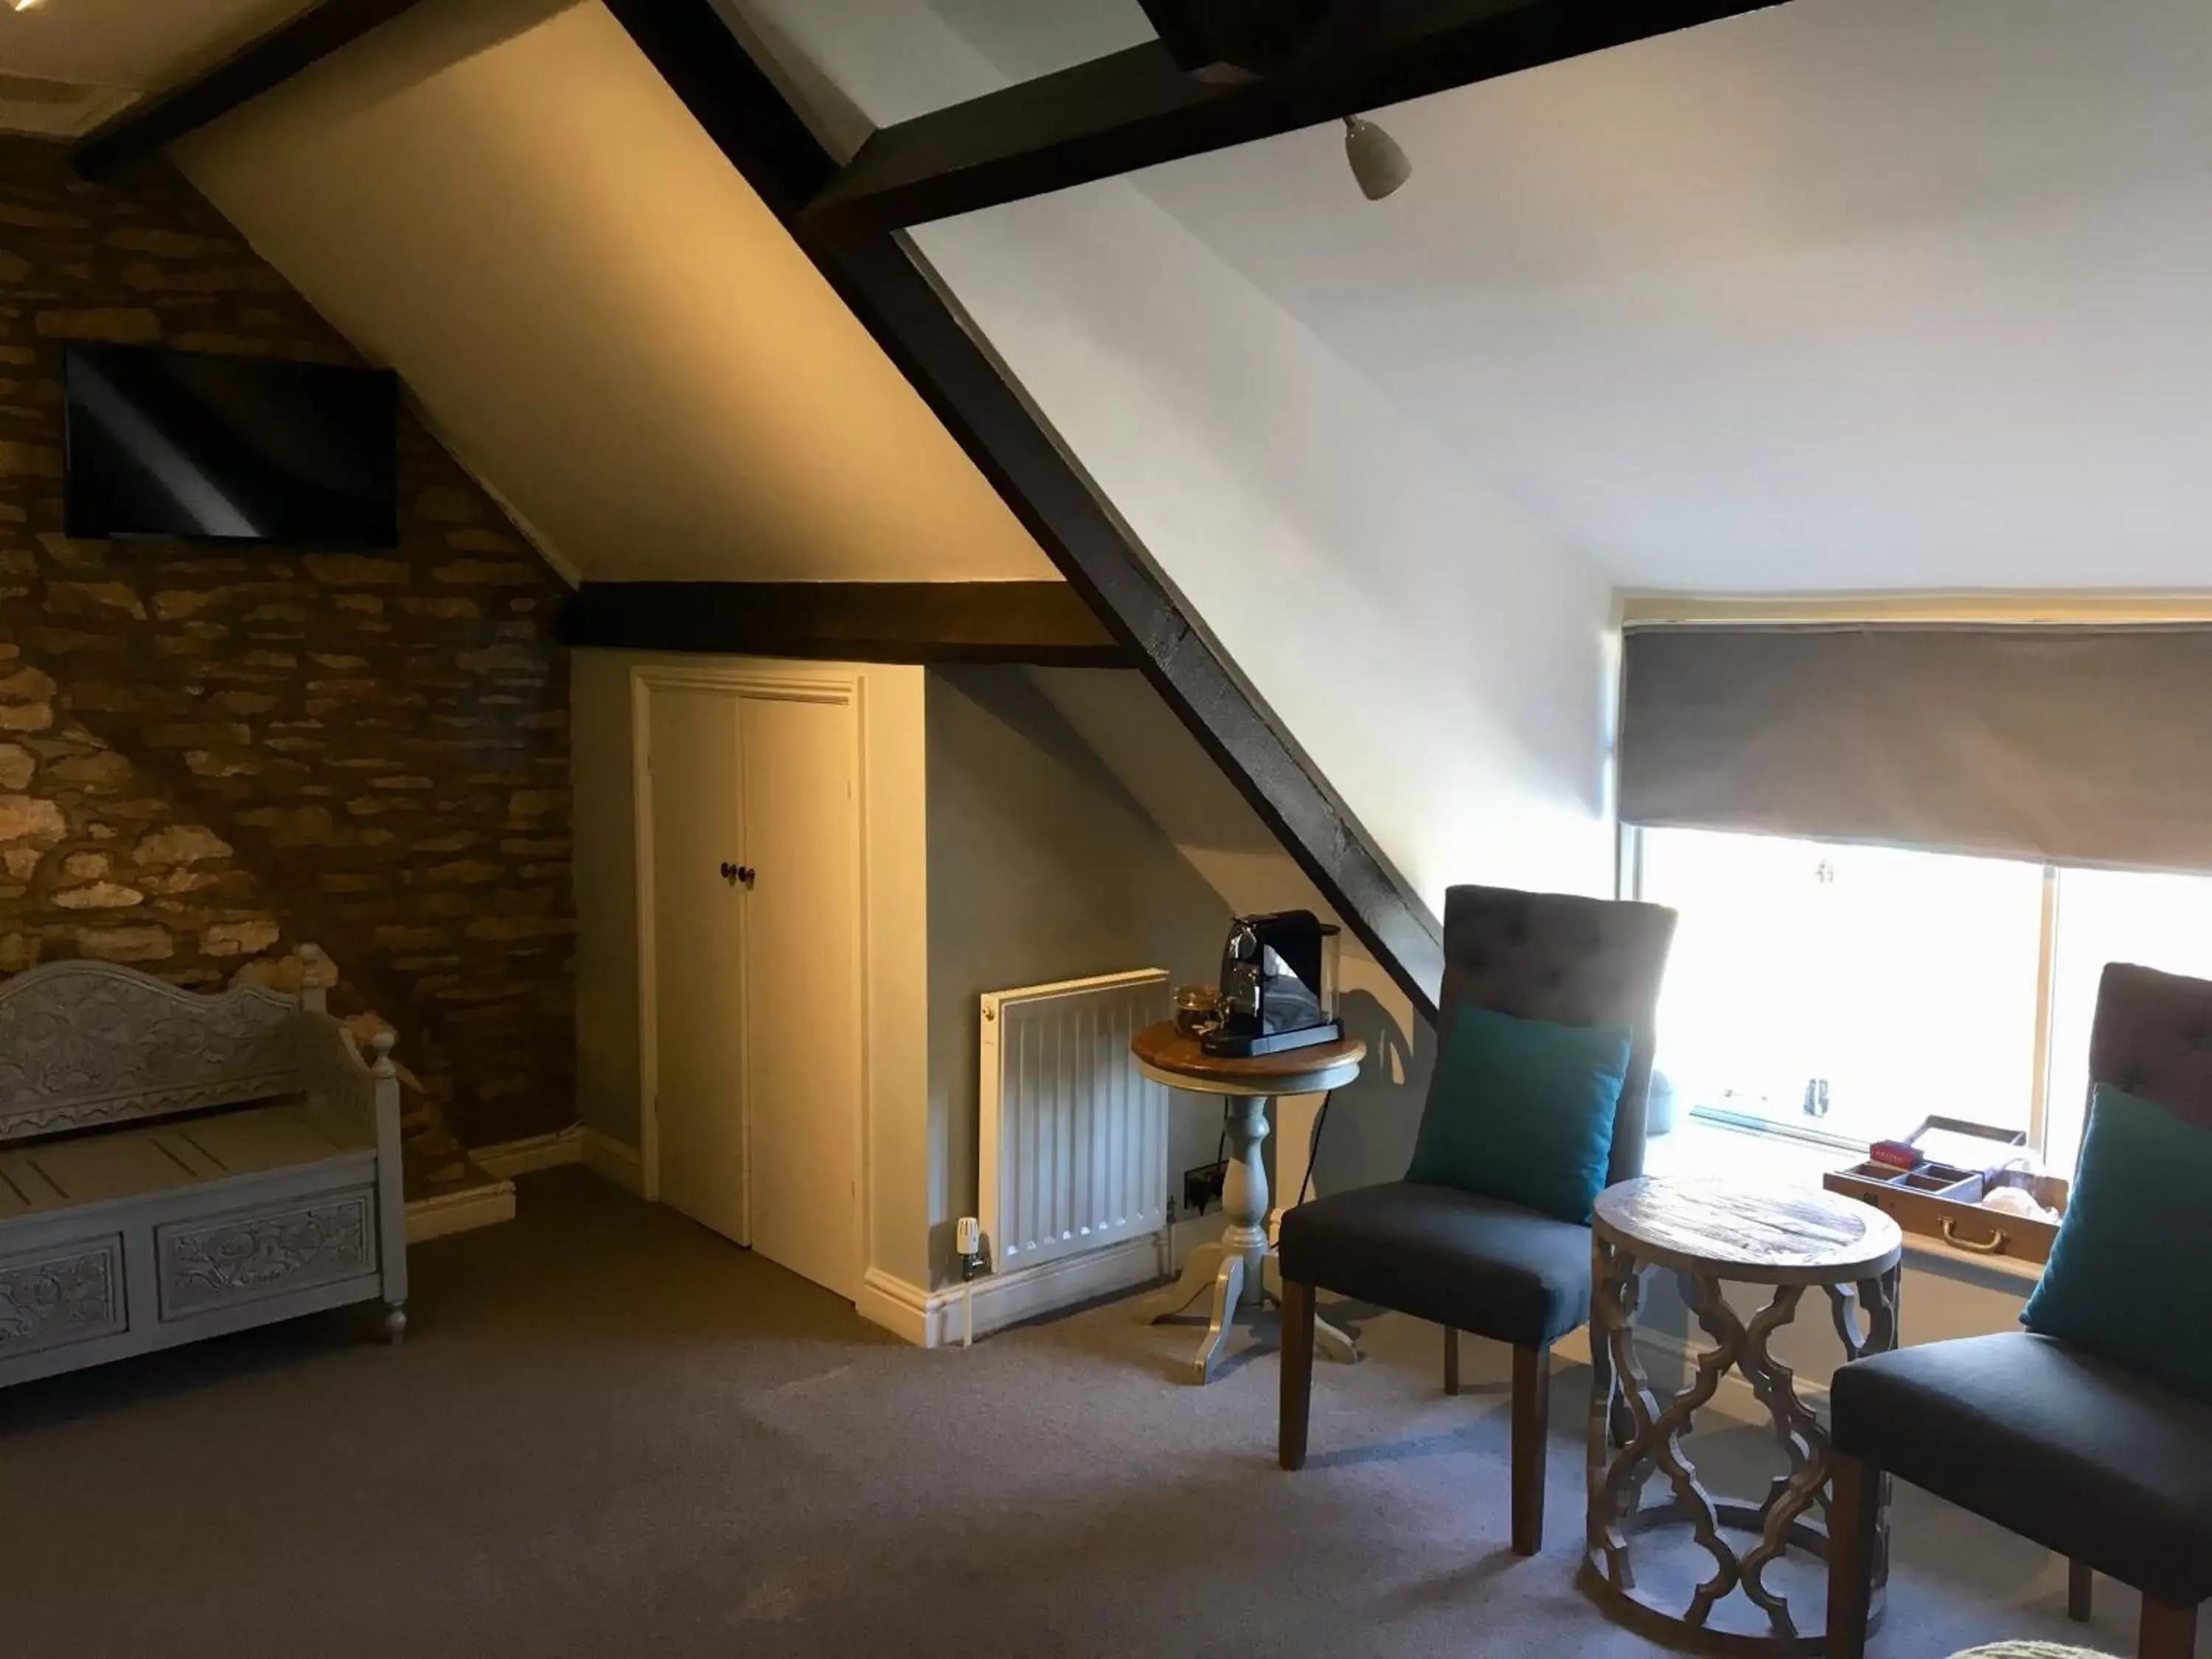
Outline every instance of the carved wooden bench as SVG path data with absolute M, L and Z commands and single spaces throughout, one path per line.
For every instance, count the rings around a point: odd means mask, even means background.
M 0 1387 L 351 1303 L 382 1299 L 389 1340 L 404 1334 L 406 1285 L 398 1087 L 388 1033 L 375 1039 L 368 1060 L 325 1006 L 322 955 L 310 945 L 301 950 L 309 983 L 296 997 L 250 985 L 206 996 L 123 967 L 78 960 L 42 966 L 0 985 Z

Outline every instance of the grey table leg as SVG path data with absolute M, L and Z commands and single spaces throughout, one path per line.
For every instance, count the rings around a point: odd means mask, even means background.
M 1153 1324 L 1176 1316 L 1214 1285 L 1224 1252 L 1220 1243 L 1208 1243 L 1194 1248 L 1176 1285 L 1146 1298 L 1141 1305 L 1146 1318 Z
M 1228 1224 L 1223 1235 L 1221 1249 L 1243 1260 L 1242 1291 L 1244 1301 L 1255 1309 L 1261 1305 L 1264 1293 L 1264 1264 L 1273 1248 L 1267 1229 L 1270 1200 L 1269 1185 L 1261 1152 L 1269 1131 L 1268 1097 L 1239 1097 L 1231 1098 L 1229 1114 L 1230 1152 L 1222 1201 Z
M 1188 1379 L 1194 1385 L 1203 1386 L 1211 1382 L 1216 1366 L 1224 1354 L 1245 1284 L 1245 1263 L 1243 1256 L 1231 1252 L 1222 1256 L 1214 1286 L 1212 1317 L 1207 1333 L 1188 1369 Z
M 1230 1158 L 1222 1200 L 1227 1224 L 1220 1242 L 1196 1247 L 1175 1285 L 1144 1304 L 1144 1316 L 1155 1323 L 1177 1316 L 1209 1288 L 1213 1292 L 1209 1329 L 1188 1370 L 1189 1382 L 1200 1386 L 1211 1381 L 1240 1311 L 1259 1312 L 1268 1301 L 1280 1304 L 1280 1274 L 1268 1233 L 1269 1185 L 1261 1154 L 1269 1130 L 1269 1097 L 1235 1097 L 1229 1109 Z M 1357 1362 L 1360 1355 L 1351 1336 L 1327 1322 L 1316 1318 L 1314 1336 L 1322 1352 L 1343 1363 Z
M 1214 1294 L 1209 1329 L 1188 1370 L 1190 1382 L 1201 1386 L 1211 1381 L 1240 1309 L 1261 1310 L 1266 1295 L 1265 1269 L 1273 1249 L 1267 1230 L 1270 1189 L 1261 1153 L 1268 1132 L 1267 1097 L 1234 1097 L 1229 1111 L 1230 1158 L 1222 1200 L 1228 1224 L 1219 1243 L 1199 1247 L 1176 1285 L 1152 1304 L 1147 1312 L 1154 1322 L 1176 1315 L 1211 1282 Z M 1343 1342 L 1340 1332 L 1330 1335 Z

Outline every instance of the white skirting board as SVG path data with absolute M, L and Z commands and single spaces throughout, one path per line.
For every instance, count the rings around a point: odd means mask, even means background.
M 412 1245 L 513 1220 L 515 1213 L 515 1191 L 513 1181 L 502 1178 L 495 1183 L 411 1200 L 406 1206 L 405 1235 L 408 1244 Z
M 548 1169 L 574 1164 L 582 1161 L 580 1141 L 582 1126 L 572 1125 L 551 1133 L 471 1150 L 468 1156 L 487 1173 L 507 1179 Z
M 644 1196 L 643 1168 L 639 1151 L 595 1129 L 584 1127 L 579 1137 L 580 1162 L 593 1172 L 636 1196 Z
M 990 1276 L 976 1283 L 974 1315 L 978 1334 L 1146 1283 L 1162 1275 L 1158 1234 L 1153 1233 L 1074 1257 L 1053 1261 L 1014 1273 Z M 470 1157 L 487 1172 L 507 1178 L 579 1163 L 634 1194 L 642 1193 L 641 1165 L 638 1151 L 586 1126 L 578 1125 L 547 1135 L 472 1151 Z M 868 1271 L 855 1307 L 865 1317 L 919 1346 L 957 1344 L 961 1328 L 960 1291 L 954 1289 L 929 1291 L 877 1269 Z M 1171 1268 L 1178 1271 L 1193 1247 L 1218 1238 L 1225 1220 L 1218 1213 L 1176 1224 L 1171 1233 Z
M 1153 1234 L 1011 1273 L 987 1275 L 974 1284 L 974 1329 L 978 1337 L 1022 1322 L 1147 1283 L 1163 1276 L 1159 1234 Z M 929 1291 L 872 1267 L 865 1278 L 855 1308 L 865 1317 L 919 1346 L 958 1346 L 963 1331 L 963 1285 Z M 1177 1271 L 1196 1245 L 1218 1239 L 1226 1221 L 1218 1213 L 1175 1224 L 1170 1234 L 1169 1272 Z
M 641 1159 L 637 1150 L 594 1128 L 578 1124 L 544 1135 L 471 1151 L 470 1157 L 487 1172 L 507 1179 L 549 1169 L 581 1164 L 635 1194 L 642 1190 Z
M 549 1169 L 581 1164 L 634 1194 L 641 1191 L 641 1164 L 635 1150 L 585 1126 L 574 1125 L 550 1133 L 471 1150 L 469 1156 L 479 1169 L 495 1178 L 495 1183 L 413 1200 L 407 1205 L 406 1237 L 411 1245 L 513 1220 L 516 1206 L 514 1177 Z
M 988 1276 L 975 1285 L 974 1316 L 976 1335 L 1147 1283 L 1163 1274 L 1158 1233 L 1008 1274 Z M 429 1238 L 513 1218 L 513 1177 L 577 1164 L 635 1194 L 642 1192 L 641 1165 L 637 1151 L 587 1126 L 576 1125 L 552 1133 L 472 1151 L 470 1157 L 486 1172 L 501 1177 L 505 1211 L 495 1215 L 488 1204 L 478 1212 L 434 1198 L 426 1206 L 450 1205 L 436 1217 L 437 1231 L 419 1235 Z M 864 1317 L 921 1346 L 957 1345 L 961 1332 L 961 1288 L 927 1291 L 878 1269 L 868 1271 L 855 1306 Z M 1176 1224 L 1170 1231 L 1169 1271 L 1179 1271 L 1192 1248 L 1218 1238 L 1225 1220 L 1218 1213 Z M 414 1206 L 410 1206 L 410 1242 L 418 1238 Z

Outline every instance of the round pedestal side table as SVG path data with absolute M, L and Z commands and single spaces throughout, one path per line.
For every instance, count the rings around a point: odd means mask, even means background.
M 1597 1375 L 1588 1429 L 1589 1504 L 1584 1583 L 1608 1612 L 1660 1638 L 1724 1655 L 1820 1655 L 1826 1648 L 1826 1626 L 1808 1631 L 1766 1576 L 1793 1545 L 1826 1562 L 1832 1449 L 1826 1428 L 1797 1396 L 1791 1369 L 1771 1355 L 1774 1335 L 1793 1320 L 1808 1289 L 1824 1291 L 1847 1358 L 1895 1347 L 1902 1235 L 1895 1221 L 1870 1206 L 1810 1188 L 1760 1185 L 1722 1176 L 1642 1177 L 1607 1189 L 1595 1205 L 1592 1342 Z M 1732 1369 L 1740 1372 L 1767 1413 L 1790 1466 L 1758 1502 L 1717 1499 L 1706 1492 L 1680 1441 Z M 1681 1391 L 1662 1401 L 1639 1362 L 1633 1340 L 1645 1268 L 1672 1270 L 1690 1312 L 1713 1346 L 1695 1358 L 1695 1374 Z M 1712 1570 L 1678 1606 L 1637 1580 L 1635 1543 L 1658 1544 L 1660 1534 L 1688 1538 L 1711 1559 Z M 1887 1567 L 1888 1485 L 1883 1481 L 1876 1555 L 1877 1617 Z M 1747 1318 L 1723 1295 L 1725 1284 L 1767 1288 L 1764 1307 Z M 1663 1476 L 1668 1501 L 1644 1505 L 1644 1487 Z
M 1188 1381 L 1200 1386 L 1211 1381 L 1240 1309 L 1256 1311 L 1271 1294 L 1265 1280 L 1273 1249 L 1268 1234 L 1269 1186 L 1261 1152 L 1269 1128 L 1267 1109 L 1273 1097 L 1328 1091 L 1353 1081 L 1366 1054 L 1365 1043 L 1356 1037 L 1249 1059 L 1212 1056 L 1170 1021 L 1141 1030 L 1132 1040 L 1133 1052 L 1145 1076 L 1176 1089 L 1224 1097 L 1231 1102 L 1228 1118 L 1229 1152 L 1222 1203 L 1228 1224 L 1221 1241 L 1194 1249 L 1176 1284 L 1149 1303 L 1145 1312 L 1153 1323 L 1176 1316 L 1210 1286 L 1213 1293 L 1210 1328 L 1188 1369 Z M 1316 1339 L 1340 1359 L 1358 1357 L 1349 1336 L 1317 1321 Z

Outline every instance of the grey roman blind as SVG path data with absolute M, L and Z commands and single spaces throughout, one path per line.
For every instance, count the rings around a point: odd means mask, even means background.
M 2212 869 L 2212 632 L 2202 628 L 1902 625 L 1718 626 L 1634 628 L 1627 634 L 1620 744 L 1620 812 L 1626 823 L 1760 831 L 2074 863 L 2170 869 Z

